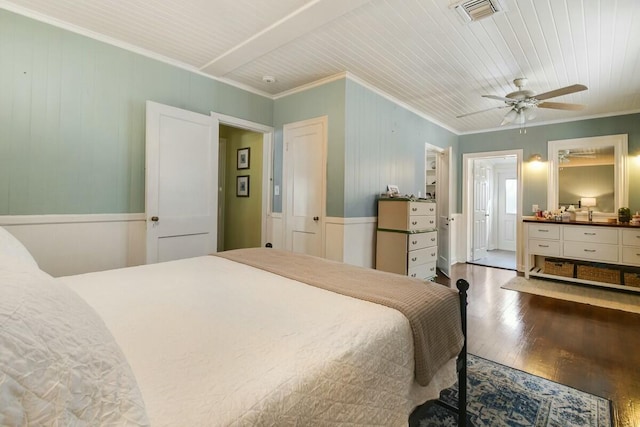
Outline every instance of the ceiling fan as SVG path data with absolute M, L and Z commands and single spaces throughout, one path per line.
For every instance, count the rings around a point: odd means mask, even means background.
M 560 163 L 570 162 L 570 158 L 583 158 L 594 159 L 597 157 L 595 149 L 589 149 L 578 151 L 572 151 L 568 149 L 563 150 L 558 150 L 558 159 Z
M 536 94 L 532 91 L 524 88 L 527 82 L 527 78 L 516 78 L 513 82 L 518 90 L 510 93 L 503 97 L 494 95 L 482 95 L 483 97 L 497 100 L 504 101 L 505 105 L 465 114 L 456 117 L 460 118 L 496 109 L 507 108 L 511 108 L 502 121 L 501 125 L 503 125 L 514 122 L 524 125 L 525 121 L 535 118 L 537 108 L 544 108 L 566 110 L 582 110 L 586 105 L 569 103 L 551 102 L 545 101 L 548 99 L 587 90 L 586 86 L 580 84 L 576 84 L 546 92 L 541 94 Z

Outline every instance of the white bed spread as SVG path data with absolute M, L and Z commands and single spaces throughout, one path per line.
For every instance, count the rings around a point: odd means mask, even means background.
M 140 387 L 152 426 L 203 425 L 406 425 L 408 415 L 416 405 L 437 397 L 439 391 L 456 381 L 454 359 L 442 368 L 428 387 L 420 387 L 414 382 L 413 341 L 407 319 L 396 310 L 333 293 L 218 257 L 206 256 L 171 262 L 60 278 L 90 304 L 102 317 L 128 359 Z

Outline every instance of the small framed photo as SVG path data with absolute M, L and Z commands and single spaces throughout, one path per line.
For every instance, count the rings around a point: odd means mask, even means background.
M 397 196 L 400 194 L 399 189 L 400 188 L 396 185 L 388 185 L 387 188 L 388 194 L 391 196 Z
M 245 169 L 249 169 L 250 167 L 250 148 L 248 147 L 246 148 L 242 148 L 237 150 L 237 168 L 238 170 Z
M 242 176 L 237 176 L 236 195 L 238 197 L 249 197 L 249 189 L 250 177 L 249 175 L 246 175 Z

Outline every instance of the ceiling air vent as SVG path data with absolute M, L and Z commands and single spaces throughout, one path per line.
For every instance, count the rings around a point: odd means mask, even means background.
M 456 2 L 452 5 L 463 19 L 466 22 L 477 21 L 493 15 L 503 10 L 502 6 L 498 0 L 468 0 L 460 2 Z

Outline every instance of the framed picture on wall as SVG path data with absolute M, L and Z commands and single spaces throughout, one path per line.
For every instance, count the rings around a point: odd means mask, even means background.
M 245 169 L 249 169 L 250 167 L 250 148 L 248 147 L 246 148 L 242 148 L 237 150 L 237 168 L 238 170 Z
M 249 188 L 250 176 L 246 175 L 242 176 L 237 176 L 236 196 L 239 197 L 249 197 Z

